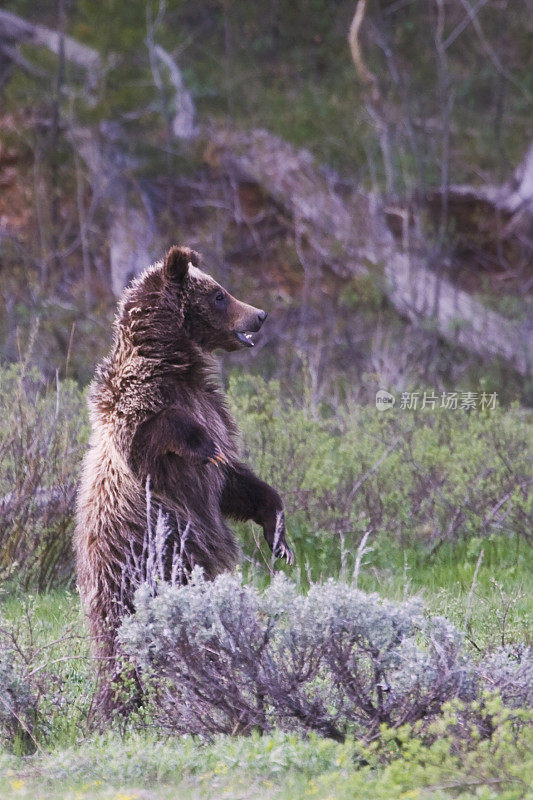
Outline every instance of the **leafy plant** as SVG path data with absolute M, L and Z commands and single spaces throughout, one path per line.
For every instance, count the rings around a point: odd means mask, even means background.
M 433 553 L 444 543 L 470 539 L 479 541 L 496 535 L 531 537 L 529 522 L 533 499 L 529 469 L 528 443 L 530 424 L 526 413 L 517 408 L 468 412 L 458 408 L 454 410 L 439 407 L 414 410 L 400 409 L 380 413 L 372 406 L 357 405 L 336 409 L 284 402 L 277 383 L 239 376 L 230 383 L 230 396 L 244 439 L 246 454 L 266 480 L 282 488 L 300 563 L 309 558 L 311 548 L 322 551 L 324 564 L 318 564 L 319 575 L 325 564 L 345 571 L 354 568 L 355 552 L 364 532 L 370 528 L 374 538 L 402 546 L 419 543 Z

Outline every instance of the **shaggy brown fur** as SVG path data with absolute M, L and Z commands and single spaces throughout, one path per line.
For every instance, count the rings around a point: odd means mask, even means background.
M 124 583 L 124 570 L 131 553 L 142 556 L 147 524 L 145 488 L 148 475 L 154 503 L 162 509 L 175 537 L 171 552 L 187 522 L 190 526 L 185 551 L 187 569 L 200 564 L 208 578 L 235 566 L 238 550 L 234 535 L 224 521 L 225 516 L 241 520 L 252 519 L 263 527 L 265 538 L 276 554 L 293 564 L 293 556 L 286 543 L 281 499 L 276 491 L 254 475 L 239 459 L 236 428 L 213 374 L 214 365 L 210 353 L 217 348 L 233 350 L 251 345 L 251 332 L 259 330 L 267 313 L 238 301 L 198 267 L 199 255 L 187 248 L 173 247 L 164 260 L 152 266 L 125 290 L 115 322 L 115 342 L 110 356 L 98 367 L 89 400 L 92 436 L 82 473 L 78 502 L 75 542 L 79 588 L 99 655 L 106 657 L 115 655 L 115 633 L 125 607 L 131 609 L 132 587 Z

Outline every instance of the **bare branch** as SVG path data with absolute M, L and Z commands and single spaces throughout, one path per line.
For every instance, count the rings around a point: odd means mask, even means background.
M 392 146 L 390 125 L 387 116 L 386 109 L 382 107 L 379 85 L 376 77 L 367 66 L 363 58 L 359 41 L 360 32 L 365 16 L 367 8 L 367 0 L 359 0 L 349 29 L 348 40 L 350 50 L 357 74 L 365 90 L 366 100 L 366 109 L 378 136 L 383 159 L 387 194 L 392 193 L 395 185 Z
M 376 102 L 380 99 L 380 94 L 377 80 L 375 76 L 366 65 L 363 58 L 360 45 L 359 38 L 360 31 L 365 17 L 367 6 L 367 0 L 359 0 L 357 4 L 348 35 L 348 40 L 353 61 L 358 75 L 362 83 L 370 92 L 372 100 Z
M 174 100 L 174 114 L 172 122 L 172 132 L 175 137 L 185 139 L 191 138 L 195 132 L 195 108 L 192 96 L 185 86 L 181 73 L 176 63 L 167 51 L 166 51 L 159 45 L 155 45 L 154 52 L 157 57 L 168 69 L 170 81 L 175 91 Z
M 63 47 L 65 60 L 75 64 L 86 71 L 89 86 L 94 89 L 98 83 L 102 66 L 100 55 L 96 50 L 79 42 L 75 39 L 41 25 L 36 25 L 11 12 L 0 10 L 0 39 L 18 42 L 23 42 L 45 47 L 59 57 Z
M 519 81 L 512 75 L 501 62 L 497 54 L 485 35 L 477 14 L 477 9 L 472 9 L 468 0 L 460 0 L 486 53 L 496 70 L 518 89 L 527 100 L 531 102 L 533 98 L 530 91 Z

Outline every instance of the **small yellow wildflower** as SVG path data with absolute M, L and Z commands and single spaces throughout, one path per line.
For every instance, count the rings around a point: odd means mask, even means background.
M 215 774 L 226 774 L 228 771 L 228 765 L 222 762 L 218 762 L 214 769 Z
M 10 785 L 13 790 L 21 790 L 24 786 L 25 785 L 25 781 L 21 779 L 13 779 L 10 781 Z

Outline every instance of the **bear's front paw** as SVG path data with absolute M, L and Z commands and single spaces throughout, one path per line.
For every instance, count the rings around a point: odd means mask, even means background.
M 295 558 L 294 555 L 286 543 L 280 542 L 276 548 L 274 552 L 275 557 L 284 559 L 289 566 L 293 566 L 295 562 Z

